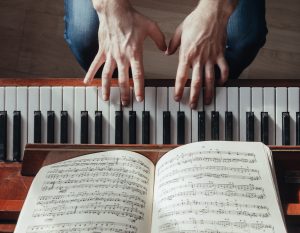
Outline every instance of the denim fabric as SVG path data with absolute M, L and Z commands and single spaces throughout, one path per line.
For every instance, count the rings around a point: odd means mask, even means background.
M 229 77 L 233 79 L 238 78 L 242 71 L 248 66 L 249 66 L 256 56 L 259 50 L 264 44 L 266 40 L 267 30 L 265 15 L 265 0 L 239 0 L 239 3 L 235 11 L 230 17 L 227 30 L 227 45 L 225 55 L 230 71 Z M 98 50 L 98 33 L 99 21 L 96 12 L 93 8 L 91 0 L 64 0 L 65 6 L 65 39 L 82 68 L 87 71 Z

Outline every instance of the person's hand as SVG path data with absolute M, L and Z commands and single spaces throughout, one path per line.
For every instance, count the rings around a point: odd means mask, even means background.
M 130 101 L 129 68 L 131 66 L 135 93 L 137 101 L 143 101 L 144 95 L 144 79 L 143 56 L 143 43 L 146 37 L 150 36 L 160 50 L 166 51 L 167 47 L 164 36 L 157 24 L 139 13 L 131 6 L 129 0 L 93 0 L 93 4 L 99 16 L 100 23 L 98 37 L 99 35 L 99 50 L 86 75 L 84 81 L 86 83 L 90 83 L 94 77 L 99 68 L 105 63 L 102 73 L 102 81 L 103 99 L 108 101 L 110 94 L 110 87 L 112 75 L 116 67 L 118 68 L 118 78 L 121 96 L 122 105 L 128 105 Z
M 176 52 L 177 48 L 181 45 L 179 53 L 179 61 L 176 78 L 175 91 L 175 100 L 179 102 L 182 97 L 184 88 L 189 75 L 189 69 L 193 68 L 192 75 L 190 97 L 189 103 L 192 108 L 196 108 L 201 88 L 204 83 L 205 87 L 204 103 L 209 105 L 214 94 L 215 76 L 214 68 L 216 64 L 220 69 L 221 76 L 218 83 L 221 85 L 228 79 L 229 68 L 224 57 L 224 53 L 227 33 L 226 34 L 227 25 L 229 17 L 233 11 L 237 1 L 221 0 L 201 0 L 195 10 L 189 15 L 188 15 L 180 26 L 176 30 L 169 44 L 167 54 L 172 54 Z

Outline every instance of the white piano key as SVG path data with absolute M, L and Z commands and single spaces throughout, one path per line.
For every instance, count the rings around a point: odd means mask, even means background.
M 227 88 L 225 87 L 217 87 L 216 90 L 216 97 L 215 95 L 216 101 L 216 111 L 220 112 L 219 113 L 219 139 L 223 141 L 225 140 L 225 113 L 227 110 Z
M 27 129 L 28 131 L 27 124 L 28 105 L 28 91 L 27 87 L 17 87 L 17 106 L 16 110 L 21 112 L 21 160 L 23 160 L 25 146 L 27 143 Z
M 138 144 L 142 144 L 142 114 L 144 110 L 144 101 L 142 102 L 138 102 L 134 96 L 133 99 L 133 111 L 137 112 L 136 113 L 136 143 Z
M 156 127 L 156 88 L 154 87 L 145 87 L 145 111 L 149 111 L 150 113 L 150 144 L 155 144 Z
M 85 96 L 86 98 L 86 92 L 85 87 L 75 87 L 74 93 L 75 97 L 74 108 L 74 143 L 76 144 L 80 144 L 81 142 L 81 111 L 85 111 L 86 109 L 86 101 Z
M 276 88 L 276 145 L 282 145 L 282 113 L 288 111 L 287 89 L 288 88 L 282 87 L 278 87 L 280 88 Z
M 205 117 L 205 140 L 207 141 L 212 139 L 211 136 L 211 112 L 214 111 L 215 111 L 215 96 L 214 98 L 213 96 L 212 101 L 209 105 L 204 105 Z
M 190 143 L 192 142 L 191 138 L 192 124 L 192 114 L 191 109 L 189 103 L 190 92 L 190 88 L 189 87 L 185 87 L 184 90 L 181 102 L 180 103 L 180 111 L 183 111 L 185 114 L 185 143 Z
M 28 92 L 28 143 L 34 143 L 34 112 L 40 110 L 40 102 L 39 104 L 40 96 L 39 97 L 40 93 L 39 87 L 29 87 Z
M 233 116 L 233 139 L 234 141 L 238 141 L 240 137 L 239 134 L 240 130 L 239 123 L 239 88 L 237 87 L 228 87 L 227 92 L 228 97 L 227 103 L 228 101 L 228 105 L 227 107 L 229 112 L 232 112 Z
M 290 139 L 291 145 L 296 145 L 296 113 L 299 112 L 299 88 L 297 87 L 291 87 L 293 88 L 288 88 L 288 111 L 290 114 Z
M 110 93 L 110 119 L 109 123 L 110 129 L 109 128 L 110 134 L 110 144 L 115 144 L 115 112 L 117 111 L 121 111 L 121 110 L 120 91 L 118 87 L 112 87 Z
M 204 111 L 203 96 L 203 88 L 201 88 L 199 97 L 198 102 L 197 108 L 196 109 L 192 109 L 192 142 L 197 142 L 198 140 L 198 112 Z
M 74 142 L 74 87 L 63 87 L 63 111 L 67 111 L 68 113 L 68 143 L 73 144 Z
M 254 114 L 254 141 L 261 141 L 261 112 L 263 112 L 263 89 L 260 87 L 254 87 L 256 88 L 252 88 L 252 111 Z
M 86 87 L 86 111 L 88 111 L 89 121 L 88 120 L 89 126 L 88 133 L 89 131 L 89 141 L 87 141 L 91 144 L 94 144 L 95 142 L 95 111 L 97 111 L 97 107 L 98 103 L 97 101 L 98 99 L 97 95 L 98 95 L 97 87 L 95 86 L 88 86 L 90 87 Z
M 51 87 L 40 87 L 40 102 L 41 120 L 41 131 L 42 129 L 41 136 L 41 141 L 42 143 L 46 143 L 47 141 L 47 111 L 50 111 L 51 109 Z
M 239 109 L 240 125 L 240 141 L 246 141 L 246 112 L 250 112 L 251 110 L 251 88 L 247 87 L 241 87 L 239 91 L 240 92 L 239 95 L 240 105 Z
M 157 88 L 156 97 L 156 144 L 163 144 L 163 113 L 164 111 L 168 111 L 168 88 L 166 87 L 159 87 Z
M 5 111 L 7 111 L 7 157 L 6 157 L 8 161 L 12 161 L 13 159 L 13 113 L 16 109 L 16 104 L 17 98 L 16 87 L 6 87 L 5 90 Z
M 54 129 L 55 143 L 60 143 L 60 126 L 61 112 L 63 108 L 62 103 L 63 105 L 63 92 L 62 87 L 52 87 L 51 104 L 51 111 L 54 111 L 55 115 L 54 124 Z
M 177 144 L 177 114 L 179 110 L 179 102 L 176 102 L 174 99 L 174 94 L 175 88 L 173 87 L 169 87 L 168 96 L 168 100 L 169 100 L 168 104 L 168 108 L 170 112 L 170 119 L 171 125 L 170 123 L 171 135 L 171 144 Z
M 276 144 L 275 133 L 275 125 L 276 127 L 275 120 L 275 88 L 271 87 L 267 87 L 263 89 L 263 99 L 264 107 L 263 111 L 266 112 L 268 112 L 269 122 L 269 135 L 268 133 L 269 141 L 269 145 L 274 145 Z
M 130 104 L 128 106 L 124 106 L 122 107 L 123 113 L 123 143 L 125 144 L 129 144 L 129 112 L 133 110 L 133 89 L 131 86 L 130 91 Z
M 0 111 L 3 111 L 4 110 L 5 102 L 5 96 L 4 93 L 5 95 L 5 91 L 4 87 L 0 87 Z
M 102 97 L 102 88 L 100 87 L 98 87 L 98 98 L 97 96 L 98 102 L 98 111 L 102 111 L 102 143 L 105 144 L 109 144 L 110 142 L 110 101 L 104 101 Z M 113 144 L 114 142 L 115 141 L 111 142 Z M 114 125 L 114 122 L 113 123 Z

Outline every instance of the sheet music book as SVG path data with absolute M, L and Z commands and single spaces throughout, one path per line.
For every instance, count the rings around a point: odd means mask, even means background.
M 34 179 L 20 215 L 15 232 L 20 233 L 88 233 L 92 232 L 111 233 L 248 233 L 282 233 L 287 232 L 284 221 L 284 216 L 280 202 L 273 165 L 271 152 L 263 143 L 251 142 L 217 142 L 199 142 L 181 146 L 168 152 L 157 162 L 156 167 L 148 158 L 134 152 L 120 150 L 90 154 L 43 167 Z

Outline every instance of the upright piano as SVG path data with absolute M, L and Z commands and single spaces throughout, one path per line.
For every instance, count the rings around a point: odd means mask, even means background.
M 229 81 L 225 87 L 216 87 L 215 96 L 211 104 L 206 106 L 203 103 L 203 88 L 200 95 L 197 109 L 191 110 L 188 104 L 189 96 L 189 82 L 185 88 L 182 102 L 175 102 L 173 98 L 174 88 L 174 81 L 168 80 L 145 80 L 145 101 L 140 103 L 135 100 L 133 91 L 131 91 L 131 104 L 125 107 L 121 105 L 119 91 L 116 80 L 112 83 L 110 101 L 103 101 L 101 91 L 101 81 L 95 80 L 90 86 L 86 86 L 82 83 L 82 79 L 46 79 L 0 79 L 0 232 L 12 232 L 25 197 L 34 175 L 41 166 L 45 164 L 43 156 L 39 157 L 35 151 L 42 149 L 48 152 L 52 149 L 58 148 L 62 154 L 64 149 L 87 151 L 91 148 L 98 151 L 116 146 L 120 148 L 136 147 L 167 148 L 170 144 L 176 145 L 205 140 L 252 141 L 260 141 L 270 146 L 274 156 L 274 163 L 279 189 L 288 227 L 290 232 L 300 232 L 300 80 L 243 80 Z M 24 150 L 28 143 L 26 154 L 24 159 Z

